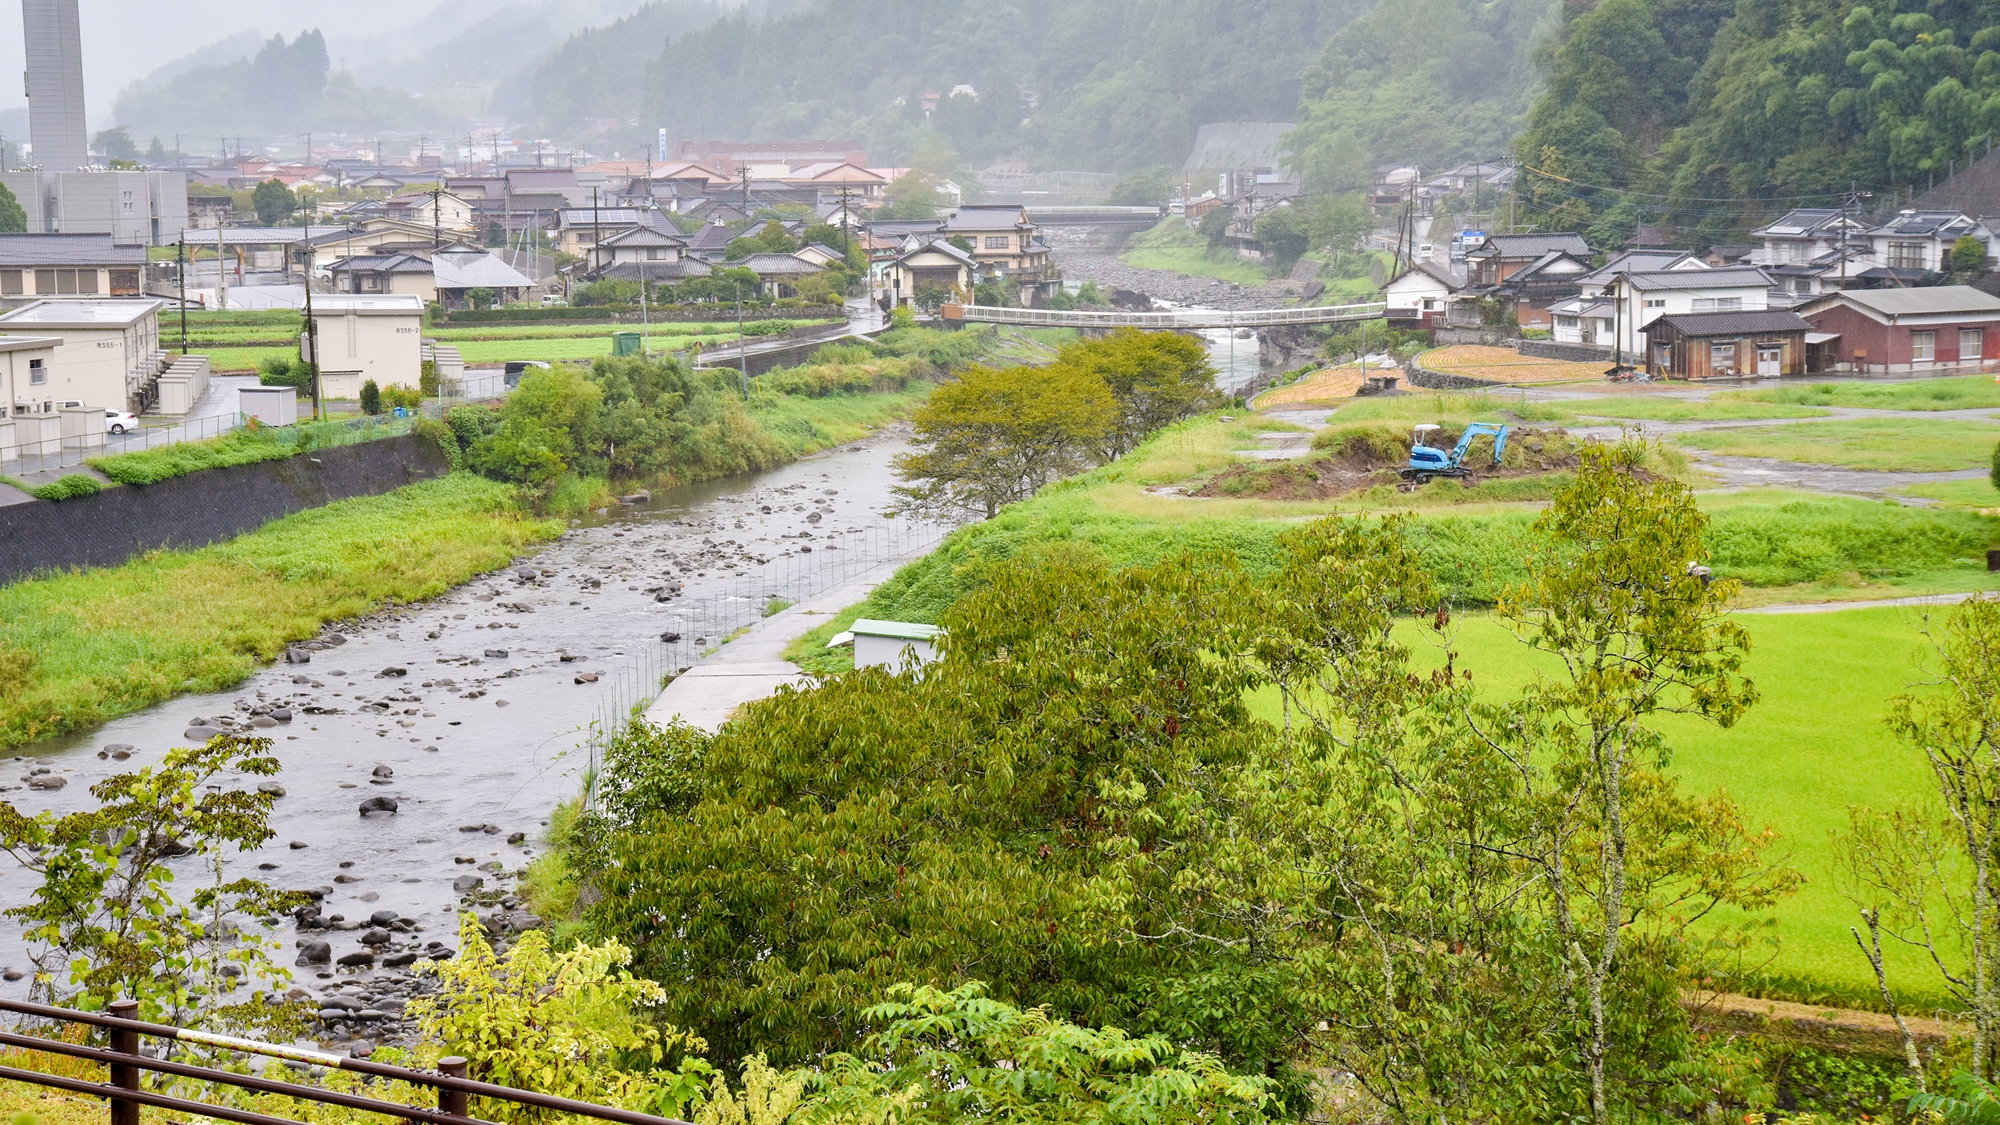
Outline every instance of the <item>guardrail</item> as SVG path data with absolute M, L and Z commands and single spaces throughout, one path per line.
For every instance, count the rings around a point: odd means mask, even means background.
M 107 1049 L 0 1030 L 0 1044 L 103 1063 L 109 1068 L 110 1082 L 97 1082 L 0 1065 L 0 1078 L 106 1099 L 109 1104 L 111 1125 L 139 1125 L 141 1105 L 246 1125 L 298 1125 L 294 1120 L 145 1089 L 140 1079 L 145 1071 L 266 1094 L 274 1094 L 434 1125 L 492 1125 L 469 1115 L 469 1098 L 476 1096 L 628 1125 L 687 1125 L 678 1120 L 493 1084 L 465 1077 L 469 1061 L 461 1057 L 443 1057 L 435 1071 L 415 1070 L 326 1052 L 254 1041 L 132 1019 L 138 1005 L 129 999 L 111 1002 L 108 1014 L 86 1012 L 0 998 L 0 1009 L 41 1019 L 96 1027 L 109 1032 Z M 415 1106 L 148 1056 L 140 1049 L 143 1036 L 348 1071 L 435 1089 L 438 1108 Z
M 1383 302 L 1350 305 L 1239 311 L 1203 310 L 1176 310 L 1153 312 L 1091 312 L 944 304 L 941 315 L 948 321 L 955 321 L 1047 327 L 1105 328 L 1128 327 L 1169 330 L 1176 329 L 1274 327 L 1375 319 L 1382 317 L 1387 308 Z

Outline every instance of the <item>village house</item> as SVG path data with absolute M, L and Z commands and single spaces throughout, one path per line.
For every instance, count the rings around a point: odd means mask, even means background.
M 727 268 L 747 268 L 757 275 L 764 295 L 775 299 L 798 296 L 798 284 L 806 278 L 818 275 L 825 271 L 818 265 L 790 253 L 755 253 L 742 259 L 723 263 Z
M 159 313 L 165 303 L 155 298 L 39 300 L 0 316 L 0 334 L 45 337 L 55 340 L 44 383 L 29 382 L 25 397 L 16 389 L 15 408 L 46 411 L 50 402 L 79 401 L 94 409 L 140 410 L 146 402 L 152 385 L 165 366 L 166 356 L 159 346 Z
M 535 286 L 535 281 L 497 256 L 478 246 L 461 243 L 441 248 L 432 257 L 436 301 L 449 308 L 469 307 L 471 294 L 478 290 L 490 291 L 493 301 L 503 304 L 524 299 Z
M 1531 262 L 1509 272 L 1507 277 L 1491 291 L 1522 328 L 1548 330 L 1554 326 L 1554 306 L 1581 294 L 1580 280 L 1592 271 L 1588 258 L 1567 250 L 1551 249 Z
M 408 253 L 358 255 L 339 259 L 327 265 L 335 292 L 351 294 L 413 294 L 426 303 L 436 300 L 436 287 L 432 263 L 419 255 Z
M 316 335 L 323 360 L 319 364 L 322 396 L 336 399 L 357 399 L 364 381 L 372 380 L 380 387 L 393 386 L 418 387 L 421 373 L 423 301 L 414 294 L 329 294 L 315 297 L 311 332 L 300 334 L 300 359 L 314 361 L 312 341 Z
M 142 245 L 116 245 L 111 234 L 0 233 L 0 298 L 22 298 L 60 296 L 139 296 L 148 251 Z
M 1925 288 L 1853 290 L 1825 294 L 1797 310 L 1813 329 L 1806 342 L 1814 349 L 1809 370 L 1874 374 L 1916 374 L 1987 370 L 2000 355 L 2000 299 L 1968 286 L 1938 286 Z
M 1617 306 L 1605 293 L 1612 280 L 1619 276 L 1637 271 L 1695 270 L 1707 268 L 1702 260 L 1684 251 L 1651 249 L 1635 249 L 1623 251 L 1577 281 L 1578 295 L 1553 304 L 1549 310 L 1553 317 L 1552 338 L 1558 342 L 1614 349 L 1617 341 Z
M 1608 280 L 1603 294 L 1612 301 L 1615 330 L 1613 346 L 1621 356 L 1636 359 L 1643 358 L 1643 334 L 1646 326 L 1661 316 L 1693 313 L 1762 311 L 1768 308 L 1772 281 L 1763 270 L 1751 267 L 1702 268 L 1635 270 L 1617 275 Z
M 1806 370 L 1806 336 L 1812 327 L 1794 312 L 1777 310 L 1671 314 L 1657 317 L 1643 330 L 1648 342 L 1643 364 L 1649 373 L 1673 378 L 1698 379 L 1747 376 L 1770 377 L 1802 375 Z
M 1432 329 L 1450 324 L 1453 305 L 1468 289 L 1466 279 L 1441 265 L 1429 262 L 1418 262 L 1384 286 L 1385 316 L 1391 329 Z M 1479 321 L 1475 312 L 1469 322 L 1476 325 Z
M 924 241 L 914 239 L 888 265 L 884 272 L 884 284 L 892 308 L 914 305 L 920 289 L 936 287 L 953 300 L 966 298 L 972 290 L 977 263 L 972 257 L 941 237 Z
M 1489 235 L 1480 245 L 1466 252 L 1469 279 L 1477 286 L 1489 288 L 1503 284 L 1514 274 L 1553 253 L 1564 253 L 1577 260 L 1587 262 L 1592 252 L 1580 234 L 1565 232 L 1549 233 Z

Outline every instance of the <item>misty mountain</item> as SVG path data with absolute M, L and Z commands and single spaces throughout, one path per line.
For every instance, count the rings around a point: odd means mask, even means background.
M 114 117 L 143 145 L 150 135 L 171 142 L 173 135 L 188 137 L 181 146 L 190 151 L 205 151 L 207 138 L 248 133 L 263 138 L 295 136 L 310 131 L 348 130 L 353 131 L 417 127 L 434 117 L 406 91 L 359 87 L 347 73 L 333 74 L 324 35 L 309 29 L 288 42 L 281 33 L 262 43 L 254 54 L 220 62 L 168 67 L 123 90 L 114 106 Z
M 1301 77 L 1336 31 L 1376 6 L 1373 0 L 814 0 L 782 6 L 768 15 L 749 9 L 662 42 L 637 33 L 637 22 L 661 5 L 650 6 L 626 24 L 578 34 L 542 68 L 533 85 L 535 118 L 551 132 L 609 120 L 612 144 L 636 149 L 658 127 L 679 139 L 855 137 L 880 161 L 905 160 L 926 138 L 939 133 L 973 165 L 1009 158 L 1094 171 L 1181 162 L 1200 124 L 1230 120 L 1290 121 L 1298 108 Z M 634 48 L 654 49 L 642 80 L 603 60 L 629 60 Z M 924 94 L 943 95 L 927 115 Z

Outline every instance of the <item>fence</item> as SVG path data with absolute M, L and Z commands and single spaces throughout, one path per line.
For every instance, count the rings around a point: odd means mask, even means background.
M 773 602 L 797 603 L 827 591 L 878 566 L 934 548 L 952 529 L 916 519 L 887 518 L 868 527 L 841 533 L 824 533 L 811 544 L 811 553 L 775 557 L 756 572 L 731 579 L 718 588 L 675 599 L 661 619 L 662 635 L 617 673 L 612 692 L 599 708 L 589 749 L 592 776 L 600 759 L 598 739 L 614 734 L 661 691 L 667 677 L 681 673 L 738 631 L 763 620 Z
M 0 1030 L 0 1045 L 78 1058 L 108 1066 L 110 1082 L 99 1082 L 0 1065 L 0 1078 L 102 1098 L 109 1102 L 111 1125 L 139 1125 L 141 1105 L 244 1125 L 295 1125 L 294 1120 L 162 1092 L 163 1083 L 148 1089 L 141 1076 L 147 1072 L 202 1084 L 286 1097 L 435 1125 L 491 1125 L 469 1115 L 469 1098 L 476 1096 L 628 1125 L 686 1125 L 672 1119 L 467 1079 L 468 1060 L 458 1056 L 440 1059 L 437 1071 L 422 1071 L 313 1050 L 271 1044 L 132 1019 L 138 1004 L 130 999 L 111 1002 L 108 1015 L 0 999 L 0 1009 L 43 1020 L 94 1027 L 108 1032 L 108 1049 Z M 436 1090 L 437 1108 L 433 1109 L 202 1066 L 144 1052 L 140 1042 L 142 1036 L 366 1075 Z
M 990 306 L 946 304 L 941 312 L 946 321 L 975 322 L 1092 329 L 1127 327 L 1162 330 L 1212 328 L 1271 327 L 1375 319 L 1383 316 L 1387 306 L 1379 302 L 1340 306 L 1319 306 L 1239 311 L 1195 310 L 1188 309 L 1154 312 L 1093 312 L 1011 308 Z

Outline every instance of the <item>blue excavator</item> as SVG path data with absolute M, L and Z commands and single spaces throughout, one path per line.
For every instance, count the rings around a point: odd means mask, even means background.
M 1493 462 L 1495 468 L 1502 464 L 1509 430 L 1508 426 L 1473 422 L 1467 426 L 1454 447 L 1448 452 L 1429 444 L 1432 433 L 1442 428 L 1436 424 L 1420 424 L 1415 427 L 1408 465 L 1400 470 L 1402 480 L 1423 484 L 1437 477 L 1468 478 L 1472 471 L 1464 463 L 1473 440 L 1483 434 L 1494 437 Z

